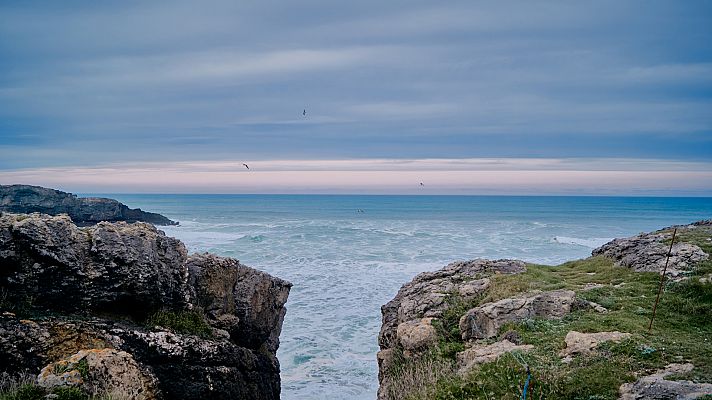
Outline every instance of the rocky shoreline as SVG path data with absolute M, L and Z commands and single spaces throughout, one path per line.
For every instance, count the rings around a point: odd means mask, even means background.
M 114 199 L 92 197 L 86 198 L 80 198 L 73 194 L 43 187 L 26 185 L 0 185 L 0 212 L 19 213 L 27 214 L 36 212 L 51 215 L 67 214 L 77 225 L 90 225 L 104 221 L 115 222 L 119 221 L 132 222 L 147 222 L 156 225 L 175 225 L 179 224 L 160 214 L 142 211 L 141 209 L 132 209 Z
M 395 298 L 382 307 L 382 326 L 379 337 L 379 399 L 519 398 L 522 394 L 527 365 L 535 365 L 533 383 L 537 398 L 553 398 L 692 399 L 712 392 L 712 359 L 698 357 L 694 366 L 684 349 L 675 354 L 674 344 L 663 353 L 656 347 L 659 339 L 646 336 L 646 323 L 669 246 L 673 228 L 678 230 L 667 273 L 670 284 L 696 291 L 684 292 L 673 286 L 668 297 L 701 293 L 700 298 L 681 298 L 681 302 L 704 301 L 702 310 L 693 307 L 690 320 L 697 324 L 680 329 L 689 339 L 690 352 L 695 353 L 699 342 L 707 355 L 712 355 L 712 343 L 706 342 L 712 329 L 712 267 L 708 253 L 712 247 L 712 221 L 701 221 L 689 225 L 672 227 L 623 239 L 614 240 L 593 251 L 591 258 L 554 267 L 529 265 L 519 260 L 476 260 L 453 263 L 438 271 L 421 273 L 400 289 Z M 588 387 L 583 382 L 572 394 L 563 375 L 592 374 L 586 363 L 593 359 L 602 368 L 633 370 L 600 379 L 609 387 Z M 675 338 L 675 320 L 687 310 L 674 308 L 658 314 L 660 329 L 671 329 L 661 334 Z M 639 354 L 621 356 L 619 367 L 617 355 L 609 360 L 597 358 L 611 354 L 610 346 L 625 346 L 643 349 Z M 663 378 L 676 372 L 690 375 L 695 367 L 702 373 L 695 380 Z M 639 289 L 652 300 L 638 305 Z M 508 375 L 509 381 L 497 383 L 495 376 Z M 642 359 L 630 363 L 625 357 Z M 648 360 L 652 353 L 661 360 Z M 619 332 L 624 327 L 632 332 Z
M 89 227 L 79 228 L 67 215 L 17 214 L 4 213 L 0 218 L 0 371 L 10 377 L 25 374 L 35 376 L 39 388 L 49 394 L 70 390 L 83 395 L 111 395 L 115 398 L 155 399 L 235 399 L 278 399 L 280 395 L 279 363 L 276 356 L 290 283 L 240 264 L 237 260 L 206 254 L 188 254 L 183 243 L 146 223 L 102 222 Z

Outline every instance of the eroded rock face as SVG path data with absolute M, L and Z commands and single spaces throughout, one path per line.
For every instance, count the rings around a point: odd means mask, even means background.
M 6 214 L 0 215 L 0 284 L 8 293 L 8 302 L 19 303 L 30 300 L 34 306 L 65 312 L 131 310 L 149 312 L 165 305 L 180 306 L 187 304 L 187 250 L 179 240 L 167 236 L 152 225 L 144 223 L 100 223 L 90 227 L 78 228 L 68 216 L 28 215 Z
M 594 250 L 591 255 L 602 255 L 614 259 L 617 265 L 643 272 L 661 272 L 665 265 L 667 255 L 670 248 L 669 242 L 672 238 L 672 229 L 668 228 L 650 233 L 643 233 L 633 237 L 616 239 Z M 670 258 L 666 274 L 673 277 L 679 276 L 687 272 L 698 263 L 710 257 L 698 246 L 690 243 L 680 242 L 676 240 L 670 252 Z M 691 225 L 678 227 L 678 233 L 699 229 L 709 229 L 708 221 L 702 221 Z
M 286 311 L 285 305 L 291 287 L 290 283 L 243 265 L 236 260 L 204 253 L 191 255 L 188 260 L 189 281 L 194 304 L 200 307 L 211 321 L 212 325 L 227 331 L 234 342 L 252 348 L 258 348 L 264 344 L 269 352 L 277 352 L 282 324 Z
M 128 353 L 147 376 L 156 376 L 156 398 L 213 399 L 247 398 L 256 399 L 278 399 L 280 391 L 279 364 L 275 355 L 291 284 L 240 264 L 237 260 L 205 254 L 188 255 L 183 244 L 146 223 L 100 223 L 92 227 L 78 228 L 65 216 L 3 214 L 0 218 L 0 291 L 4 296 L 1 307 L 11 307 L 0 318 L 0 372 L 40 371 L 43 367 L 91 349 L 111 349 Z M 214 336 L 208 338 L 174 332 L 161 327 L 147 327 L 142 323 L 143 317 L 159 310 L 178 312 L 198 312 L 212 329 Z M 52 312 L 53 317 L 33 321 L 19 319 L 9 310 L 27 314 Z
M 488 345 L 477 344 L 466 350 L 457 354 L 457 358 L 460 374 L 465 374 L 479 364 L 494 361 L 502 355 L 506 353 L 514 351 L 527 352 L 533 349 L 534 345 L 517 345 L 505 339 Z
M 670 364 L 664 369 L 658 371 L 654 374 L 639 378 L 636 382 L 623 384 L 619 389 L 620 395 L 620 400 L 672 399 L 681 400 L 690 400 L 697 399 L 705 395 L 712 395 L 712 384 L 706 383 L 695 383 L 690 381 L 680 380 L 666 380 L 665 377 L 672 374 L 681 374 L 689 372 L 695 367 L 691 364 Z
M 540 318 L 551 319 L 560 318 L 569 313 L 575 298 L 575 292 L 567 290 L 559 290 L 539 293 L 533 295 L 509 298 L 475 307 L 461 317 L 459 325 L 463 340 L 492 338 L 497 335 L 500 327 L 509 322 L 518 322 L 533 318 Z
M 37 186 L 21 185 L 0 185 L 0 212 L 21 213 L 32 213 L 37 212 L 51 215 L 68 214 L 75 223 L 83 225 L 94 224 L 103 221 L 115 222 L 119 221 L 134 222 L 141 221 L 159 225 L 177 225 L 177 223 L 159 214 L 143 211 L 139 209 L 131 209 L 116 200 L 105 198 L 79 198 L 73 194 Z

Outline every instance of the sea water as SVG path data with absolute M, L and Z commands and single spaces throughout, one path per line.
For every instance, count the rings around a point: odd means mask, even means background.
M 277 355 L 281 363 L 282 399 L 373 399 L 377 390 L 377 338 L 381 321 L 380 306 L 393 298 L 400 286 L 420 272 L 436 270 L 453 261 L 480 258 L 512 258 L 553 265 L 590 255 L 592 249 L 615 237 L 623 237 L 672 225 L 712 218 L 712 198 L 702 198 L 427 196 L 257 195 L 140 195 L 106 194 L 131 206 L 160 213 L 180 222 L 180 227 L 161 227 L 167 234 L 181 239 L 191 252 L 210 252 L 239 259 L 242 263 L 293 282 Z

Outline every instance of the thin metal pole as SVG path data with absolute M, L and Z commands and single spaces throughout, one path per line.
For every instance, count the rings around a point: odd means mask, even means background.
M 651 332 L 653 323 L 656 313 L 656 311 L 659 301 L 663 287 L 665 276 L 666 271 L 668 266 L 669 260 L 676 235 L 676 228 L 674 228 L 671 243 L 667 254 L 666 261 L 664 268 L 662 272 L 660 281 L 659 288 L 653 310 L 648 330 L 649 334 Z

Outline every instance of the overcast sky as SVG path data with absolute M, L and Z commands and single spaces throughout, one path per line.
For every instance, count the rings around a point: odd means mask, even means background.
M 0 183 L 30 182 L 77 190 L 158 191 L 356 191 L 388 192 L 388 179 L 369 185 L 379 174 L 347 182 L 315 173 L 326 165 L 355 172 L 391 171 L 394 159 L 414 167 L 408 171 L 448 172 L 441 165 L 459 165 L 470 178 L 448 183 L 442 190 L 476 193 L 485 188 L 507 193 L 494 182 L 477 183 L 471 177 L 485 170 L 543 172 L 528 179 L 557 182 L 547 171 L 616 171 L 649 174 L 650 185 L 632 189 L 619 181 L 621 193 L 712 194 L 712 1 L 419 2 L 415 1 L 118 1 L 4 1 L 0 2 Z M 243 183 L 245 171 L 236 170 L 209 185 L 176 179 L 195 172 L 218 179 L 214 169 L 244 162 L 261 166 Z M 152 170 L 176 174 L 173 186 L 160 185 L 141 174 L 149 163 Z M 608 193 L 605 174 L 598 174 L 596 180 L 585 181 L 594 192 Z M 110 171 L 138 173 L 146 179 L 132 186 Z M 576 192 L 578 185 L 563 184 L 546 192 Z M 284 171 L 283 179 L 257 179 L 267 172 Z M 77 172 L 103 177 L 79 182 Z M 512 191 L 537 192 L 510 181 Z M 392 179 L 419 180 L 418 172 Z M 668 183 L 660 172 L 673 173 Z

